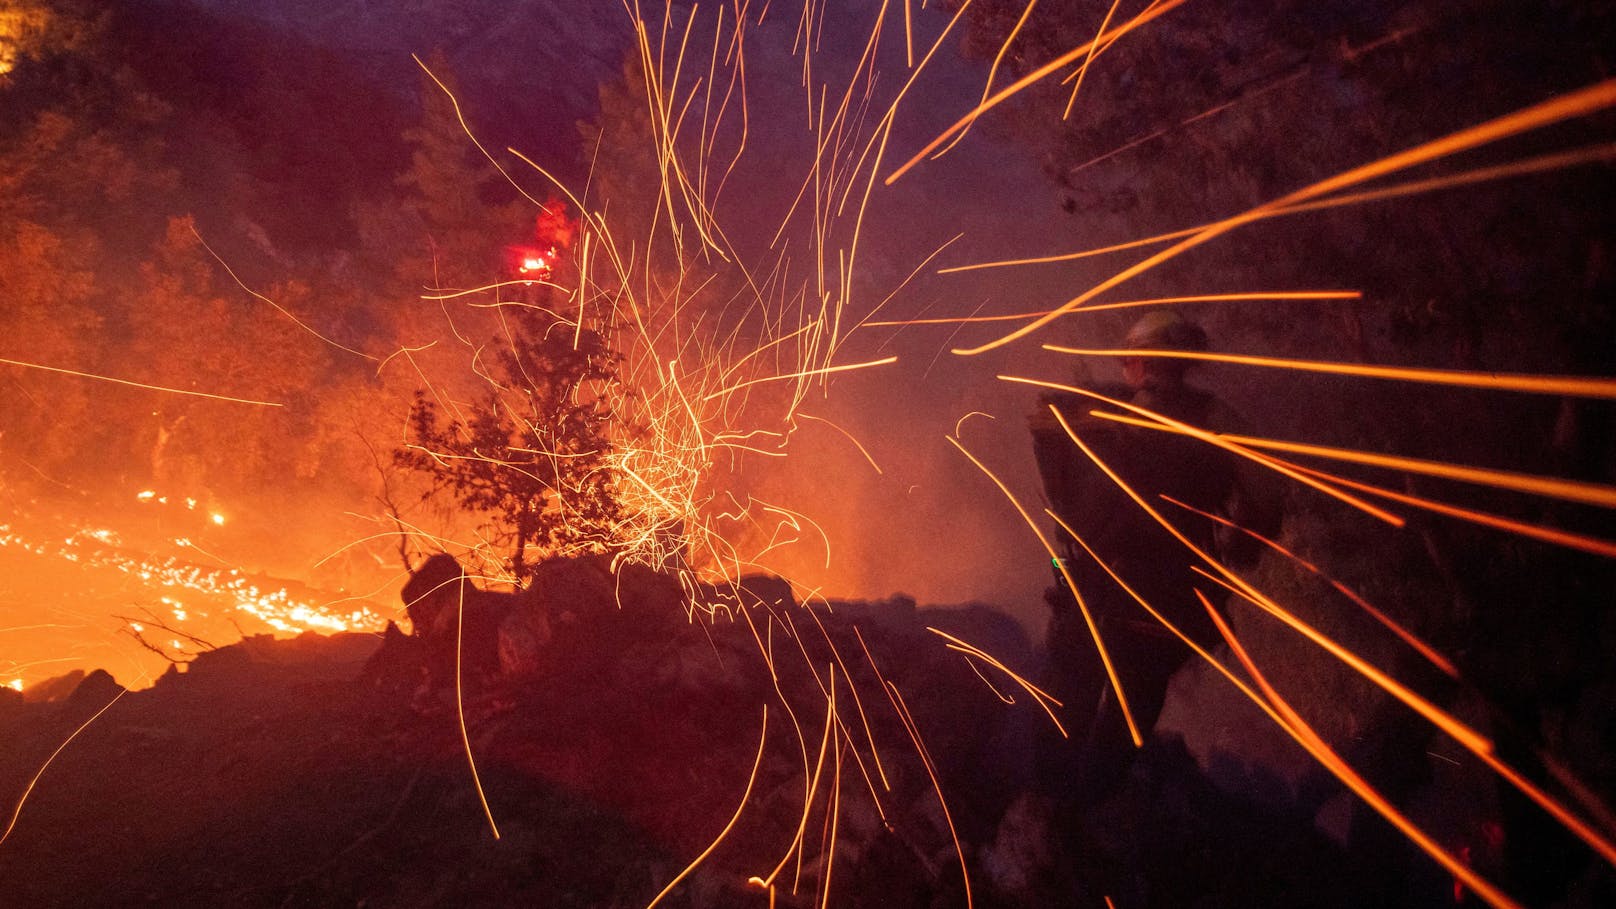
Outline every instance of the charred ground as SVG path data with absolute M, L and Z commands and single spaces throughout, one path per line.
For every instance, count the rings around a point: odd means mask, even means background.
M 644 906 L 726 827 L 757 759 L 757 777 L 735 827 L 711 856 L 669 896 L 669 905 L 767 905 L 767 895 L 745 883 L 779 864 L 800 823 L 814 767 L 823 769 L 805 826 L 806 859 L 781 866 L 779 905 L 815 905 L 828 877 L 833 906 L 964 906 L 964 879 L 948 825 L 957 831 L 978 905 L 1070 904 L 1096 885 L 1161 906 L 1426 904 L 1451 886 L 1396 842 L 1377 853 L 1346 849 L 1319 833 L 1304 805 L 1277 806 L 1215 787 L 1178 739 L 1151 743 L 1124 791 L 1098 810 L 1079 856 L 1061 854 L 1060 824 L 1029 798 L 1033 738 L 1048 734 L 1047 719 L 1024 697 L 1006 705 L 984 679 L 1013 691 L 1003 678 L 943 647 L 930 626 L 989 647 L 1005 662 L 1031 671 L 1034 655 L 1014 624 L 986 608 L 918 611 L 911 600 L 801 606 L 781 584 L 754 581 L 750 613 L 693 624 L 678 609 L 650 612 L 675 580 L 646 572 L 612 601 L 549 596 L 546 608 L 559 617 L 536 672 L 468 681 L 464 722 L 500 839 L 493 838 L 465 758 L 452 687 L 410 691 L 386 678 L 421 679 L 420 667 L 397 663 L 398 639 L 363 635 L 248 640 L 205 654 L 148 690 L 123 694 L 106 674 L 0 701 L 0 788 L 11 805 L 55 748 L 91 715 L 106 708 L 43 772 L 0 855 L 0 875 L 9 905 L 467 905 Z M 830 737 L 844 759 L 819 755 L 829 687 L 834 687 L 847 727 Z M 905 727 L 913 721 L 947 797 L 947 815 Z M 825 863 L 819 843 L 832 823 L 840 842 L 834 864 Z M 1147 865 L 1128 873 L 1107 864 L 1133 849 Z M 773 670 L 761 660 L 755 627 L 775 654 Z M 843 793 L 833 819 L 825 793 L 834 785 Z M 851 678 L 864 712 L 848 709 Z M 769 731 L 757 756 L 765 708 Z

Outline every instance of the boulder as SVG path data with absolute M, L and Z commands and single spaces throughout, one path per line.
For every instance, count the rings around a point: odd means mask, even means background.
M 395 622 L 389 621 L 383 633 L 382 644 L 366 663 L 360 677 L 361 683 L 386 691 L 412 690 L 418 685 L 424 669 L 424 654 L 419 638 L 404 633 Z
M 532 597 L 518 602 L 519 608 L 512 609 L 498 625 L 496 643 L 499 671 L 502 677 L 515 678 L 538 674 L 544 666 L 544 653 L 552 641 L 553 634 L 547 613 L 534 605 Z
M 115 681 L 114 677 L 104 669 L 95 669 L 83 678 L 66 698 L 66 703 L 72 707 L 86 707 L 98 710 L 125 692 L 125 688 Z
M 417 641 L 426 672 L 428 690 L 452 686 L 458 676 L 461 681 L 484 681 L 498 677 L 501 671 L 500 627 L 521 602 L 523 595 L 485 591 L 475 586 L 452 555 L 441 553 L 430 557 L 405 584 L 402 595 L 412 627 L 411 636 Z
M 80 668 L 68 673 L 45 680 L 29 687 L 22 692 L 23 701 L 30 703 L 51 703 L 65 700 L 86 679 L 86 672 Z

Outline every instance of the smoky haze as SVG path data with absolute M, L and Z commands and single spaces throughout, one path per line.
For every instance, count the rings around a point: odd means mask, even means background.
M 593 154 L 577 124 L 598 119 L 602 84 L 621 80 L 631 23 L 621 10 L 556 4 L 466 4 L 382 17 L 365 5 L 219 4 L 122 11 L 88 42 L 55 51 L 96 78 L 84 99 L 52 105 L 51 74 L 25 68 L 14 76 L 19 126 L 60 114 L 74 143 L 99 142 L 88 112 L 101 105 L 149 105 L 103 129 L 115 140 L 140 139 L 121 166 L 142 174 L 111 206 L 37 161 L 29 217 L 63 236 L 78 235 L 84 259 L 41 263 L 42 283 L 90 263 L 96 284 L 75 303 L 87 329 L 51 363 L 163 387 L 287 403 L 275 411 L 51 375 L 21 374 L 33 408 L 7 434 L 11 579 L 4 592 L 10 677 L 30 683 L 68 669 L 110 665 L 137 682 L 165 665 L 129 640 L 129 619 L 159 648 L 184 651 L 264 630 L 371 628 L 394 614 L 401 568 L 379 498 L 404 494 L 377 482 L 402 431 L 416 367 L 445 349 L 369 365 L 350 354 L 417 342 L 436 305 L 376 305 L 396 265 L 382 255 L 398 173 L 411 165 L 404 141 L 429 90 L 410 52 L 443 69 L 479 140 L 493 150 L 510 144 L 577 186 L 588 180 Z M 772 550 L 759 564 L 827 597 L 883 597 L 901 591 L 925 603 L 991 602 L 1036 627 L 1045 569 L 1026 529 L 944 437 L 968 411 L 993 414 L 973 417 L 965 436 L 1025 482 L 1031 467 L 1021 426 L 1028 396 L 991 382 L 1005 360 L 947 355 L 948 326 L 874 327 L 854 333 L 837 360 L 853 362 L 897 354 L 895 365 L 830 377 L 806 398 L 787 459 L 752 459 L 730 477 L 736 495 L 785 505 L 805 518 L 781 534 L 801 541 Z M 1010 254 L 1021 237 L 1053 234 L 1064 221 L 1027 151 L 978 132 L 939 165 L 871 194 L 848 311 L 858 317 L 891 295 L 879 319 L 1013 309 L 1059 294 L 1060 279 L 939 279 L 929 271 L 952 255 Z M 789 20 L 760 28 L 748 49 L 750 122 L 747 152 L 719 211 L 744 254 L 765 258 L 768 239 L 812 170 L 813 142 Z M 945 41 L 890 138 L 893 148 L 916 148 L 945 125 L 986 76 Z M 857 9 L 828 22 L 814 63 L 833 85 L 851 79 L 870 21 Z M 496 185 L 479 203 L 504 208 L 482 228 L 494 244 L 520 241 L 533 215 Z M 244 614 L 231 586 L 290 604 L 277 615 Z M 460 285 L 500 276 L 497 267 L 459 262 L 446 250 L 433 266 L 461 269 Z M 463 527 L 441 509 L 414 506 L 406 518 Z M 930 44 L 947 20 L 930 14 L 917 23 L 916 42 Z M 42 451 L 17 446 L 41 425 L 60 438 Z M 467 336 L 492 336 L 495 328 L 468 317 L 455 327 Z M 618 124 L 606 123 L 604 144 L 629 142 Z M 881 66 L 904 66 L 890 35 Z M 904 280 L 945 243 L 949 247 L 901 291 Z M 122 286 L 145 294 L 133 308 Z M 49 197 L 52 179 L 72 187 Z M 883 76 L 887 97 L 902 83 Z
M 214 2 L 120 10 L 101 46 L 62 49 L 59 56 L 114 54 L 84 65 L 109 87 L 66 113 L 82 162 L 98 149 L 93 119 L 110 107 L 136 112 L 105 129 L 145 144 L 109 168 L 136 187 L 109 205 L 80 186 L 30 215 L 63 242 L 40 286 L 93 259 L 96 286 L 76 302 L 83 348 L 56 351 L 101 373 L 225 393 L 262 389 L 299 356 L 318 384 L 289 388 L 283 424 L 212 403 L 181 415 L 162 398 L 31 375 L 17 380 L 66 439 L 37 450 L 26 426 L 4 437 L 19 531 L 46 540 L 108 525 L 122 534 L 120 549 L 246 575 L 347 615 L 349 598 L 381 619 L 394 614 L 401 568 L 379 498 L 407 492 L 380 488 L 418 377 L 404 361 L 358 362 L 249 296 L 214 264 L 213 255 L 326 337 L 365 351 L 388 352 L 440 314 L 428 306 L 374 305 L 389 290 L 418 291 L 430 278 L 389 258 L 410 231 L 393 217 L 428 87 L 410 53 L 445 67 L 475 135 L 492 151 L 512 145 L 577 186 L 633 132 L 610 121 L 598 146 L 577 123 L 603 121 L 602 86 L 621 86 L 631 22 L 617 4 L 455 2 L 383 10 L 366 3 Z M 936 268 L 1103 246 L 1224 217 L 1341 170 L 1588 81 L 1580 71 L 1535 66 L 1576 23 L 1556 21 L 1538 45 L 1502 52 L 1523 29 L 1392 2 L 1286 18 L 1300 5 L 1274 2 L 1237 21 L 1189 10 L 1167 17 L 1096 64 L 1070 122 L 1048 128 L 1067 88 L 999 108 L 945 155 L 871 191 L 851 284 L 849 317 L 896 321 L 1049 310 L 1134 260 L 1101 257 L 1054 265 L 936 275 Z M 973 358 L 949 353 L 1018 324 L 869 326 L 850 335 L 838 361 L 899 357 L 892 365 L 826 377 L 805 400 L 785 459 L 753 458 L 728 476 L 736 496 L 783 504 L 808 519 L 760 563 L 827 597 L 907 595 L 929 605 L 983 600 L 1037 632 L 1045 616 L 1046 556 L 1003 495 L 944 438 L 956 434 L 1037 515 L 1043 505 L 1025 426 L 1037 395 L 997 374 L 1067 381 L 1081 368 L 1042 342 L 1112 347 L 1135 310 L 1066 319 L 1035 336 Z M 1362 289 L 1366 304 L 1202 304 L 1185 310 L 1208 325 L 1220 349 L 1564 373 L 1601 371 L 1609 351 L 1578 352 L 1610 319 L 1594 300 L 1610 276 L 1585 263 L 1585 242 L 1548 243 L 1544 236 L 1603 237 L 1598 178 L 1557 175 L 1524 187 L 1274 220 L 1205 246 L 1114 290 L 1107 299 L 1291 289 Z M 1395 395 L 1363 384 L 1206 367 L 1195 379 L 1231 400 L 1268 434 L 1332 442 L 1411 441 L 1413 452 L 1542 472 L 1551 466 L 1500 435 L 1553 433 L 1554 405 L 1484 403 L 1464 393 Z M 718 213 L 742 254 L 765 259 L 774 229 L 811 172 L 815 141 L 794 20 L 779 14 L 748 45 L 748 156 L 727 187 Z M 125 572 L 91 602 L 38 608 L 81 582 L 72 570 L 47 578 L 24 560 L 3 601 L 19 676 L 54 675 L 60 653 L 100 665 L 110 645 L 149 670 L 162 666 L 118 636 L 117 614 L 171 608 Z M 959 24 L 912 87 L 887 144 L 880 179 L 976 104 L 1007 26 L 988 3 Z M 227 315 L 198 325 L 254 340 L 262 376 L 181 345 L 193 333 L 157 304 L 185 293 Z M 852 76 L 877 5 L 828 11 L 811 77 L 836 89 Z M 1102 13 L 1053 3 L 994 84 L 1091 36 Z M 533 210 L 497 184 L 474 200 L 490 212 L 466 243 L 510 244 L 531 229 Z M 907 77 L 900 23 L 887 21 L 876 96 L 890 99 Z M 17 71 L 18 124 L 48 110 L 51 78 Z M 1491 53 L 1520 70 L 1497 84 L 1453 61 L 1467 51 Z M 241 438 L 298 440 L 275 458 L 217 456 Z M 431 265 L 466 270 L 443 284 L 468 287 L 498 268 L 455 260 L 447 244 Z M 914 20 L 917 56 L 939 35 L 949 16 L 931 9 Z M 1564 287 L 1555 320 L 1529 318 L 1535 287 Z M 1445 46 L 1444 66 L 1412 90 L 1405 70 Z M 219 526 L 174 509 L 189 496 L 229 517 Z M 33 194 L 47 199 L 65 177 L 41 165 Z M 190 432 L 206 464 L 175 466 Z M 405 517 L 455 526 L 453 516 L 422 506 Z M 199 636 L 229 638 L 235 629 L 218 613 Z M 122 289 L 139 285 L 155 305 L 131 310 Z M 1088 362 L 1090 380 L 1115 381 L 1114 363 Z M 156 368 L 166 356 L 199 366 L 189 376 Z M 448 344 L 422 356 L 467 357 Z M 38 133 L 34 159 L 55 153 Z M 165 222 L 190 215 L 195 234 Z M 98 435 L 70 427 L 102 419 Z M 867 309 L 904 286 L 878 314 Z

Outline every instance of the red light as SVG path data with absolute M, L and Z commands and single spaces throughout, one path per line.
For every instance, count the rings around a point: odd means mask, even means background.
M 527 273 L 533 271 L 541 271 L 547 268 L 547 262 L 542 258 L 533 257 L 523 258 L 519 271 L 523 273 Z

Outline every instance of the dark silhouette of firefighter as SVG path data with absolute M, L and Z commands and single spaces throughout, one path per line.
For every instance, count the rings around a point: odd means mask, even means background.
M 1215 584 L 1191 570 L 1196 565 L 1212 570 L 1139 506 L 1076 445 L 1051 409 L 1058 410 L 1075 435 L 1143 499 L 1205 553 L 1236 570 L 1253 563 L 1262 545 L 1254 538 L 1191 510 L 1199 510 L 1272 538 L 1281 518 L 1276 486 L 1262 468 L 1202 440 L 1096 417 L 1094 411 L 1140 417 L 1089 397 L 1064 392 L 1044 395 L 1030 421 L 1037 461 L 1051 508 L 1130 588 L 1188 636 L 1209 648 L 1222 639 L 1195 591 L 1199 589 L 1215 604 L 1222 599 Z M 1057 572 L 1057 586 L 1045 594 L 1053 610 L 1047 637 L 1053 694 L 1064 702 L 1072 727 L 1070 741 L 1050 742 L 1040 749 L 1040 777 L 1056 804 L 1077 812 L 1106 800 L 1124 780 L 1136 750 L 1116 695 L 1076 598 Z M 1148 738 L 1165 702 L 1170 680 L 1193 651 L 1151 615 L 1062 529 L 1065 565 L 1104 642 L 1140 737 Z M 1127 355 L 1122 364 L 1127 385 L 1095 388 L 1097 392 L 1183 423 L 1214 432 L 1241 432 L 1243 420 L 1214 395 L 1186 382 L 1189 360 Z M 1202 351 L 1208 346 L 1205 331 L 1170 309 L 1147 314 L 1126 336 L 1129 350 Z

